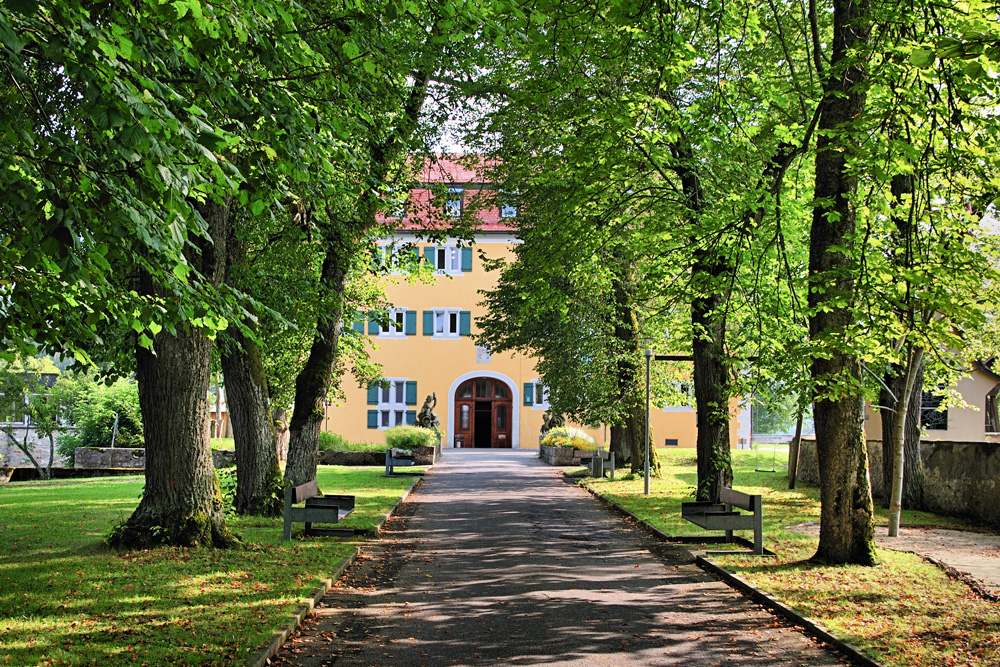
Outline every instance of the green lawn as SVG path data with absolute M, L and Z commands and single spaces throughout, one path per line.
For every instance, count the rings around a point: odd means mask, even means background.
M 281 519 L 234 518 L 230 525 L 246 540 L 247 548 L 224 551 L 172 548 L 117 554 L 101 546 L 112 525 L 130 515 L 144 486 L 142 476 L 7 484 L 0 486 L 0 665 L 230 665 L 244 660 L 267 640 L 275 627 L 328 577 L 337 562 L 356 548 L 359 539 L 310 538 L 281 543 Z M 357 498 L 356 510 L 341 526 L 370 529 L 396 502 L 413 478 L 382 478 L 382 468 L 319 467 L 319 487 L 326 493 L 353 493 Z
M 880 549 L 880 567 L 822 567 L 805 562 L 816 552 L 817 538 L 787 530 L 788 526 L 819 521 L 818 488 L 799 485 L 795 491 L 787 490 L 786 461 L 779 456 L 777 472 L 756 472 L 758 452 L 734 451 L 735 489 L 763 496 L 765 546 L 777 553 L 778 557 L 715 556 L 716 561 L 858 646 L 885 665 L 936 667 L 942 665 L 997 666 L 1000 653 L 1000 605 L 976 597 L 965 584 L 949 578 L 944 571 L 915 555 Z M 680 518 L 680 502 L 692 499 L 696 482 L 694 451 L 690 450 L 660 450 L 664 478 L 651 480 L 650 495 L 644 497 L 642 479 L 586 480 L 590 487 L 671 535 L 709 534 Z M 979 530 L 958 519 L 919 512 L 903 511 L 903 525 L 935 526 Z M 887 526 L 887 514 L 879 509 L 877 522 Z

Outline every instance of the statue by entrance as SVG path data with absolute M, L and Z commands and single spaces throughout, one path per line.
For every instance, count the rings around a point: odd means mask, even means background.
M 427 396 L 416 418 L 416 425 L 426 428 L 438 428 L 440 424 L 438 417 L 432 412 L 437 403 L 436 393 Z

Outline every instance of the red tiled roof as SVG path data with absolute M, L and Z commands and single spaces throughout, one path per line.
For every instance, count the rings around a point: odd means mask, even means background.
M 441 155 L 427 160 L 415 176 L 420 184 L 435 185 L 452 185 L 464 187 L 463 206 L 467 215 L 472 215 L 479 221 L 476 227 L 479 231 L 512 231 L 516 229 L 516 219 L 501 218 L 499 208 L 492 202 L 485 202 L 478 206 L 476 200 L 483 196 L 481 192 L 493 190 L 488 183 L 484 182 L 474 168 L 459 163 L 460 156 Z M 405 217 L 401 219 L 382 213 L 378 217 L 379 222 L 392 225 L 400 230 L 445 229 L 450 226 L 450 222 L 439 205 L 433 201 L 433 193 L 429 188 L 418 186 L 411 190 L 408 198 Z

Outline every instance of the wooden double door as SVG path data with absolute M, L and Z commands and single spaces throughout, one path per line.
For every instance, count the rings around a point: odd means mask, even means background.
M 504 382 L 489 378 L 473 378 L 460 385 L 456 391 L 455 402 L 455 447 L 493 448 L 512 448 L 512 428 L 513 408 L 511 390 Z

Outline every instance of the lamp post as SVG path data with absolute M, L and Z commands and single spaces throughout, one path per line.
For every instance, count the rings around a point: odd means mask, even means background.
M 649 476 L 650 454 L 650 435 L 649 431 L 650 411 L 650 364 L 653 354 L 652 350 L 647 348 L 644 352 L 646 363 L 646 394 L 645 417 L 645 434 L 644 439 L 645 443 L 644 458 L 644 495 L 649 495 Z

